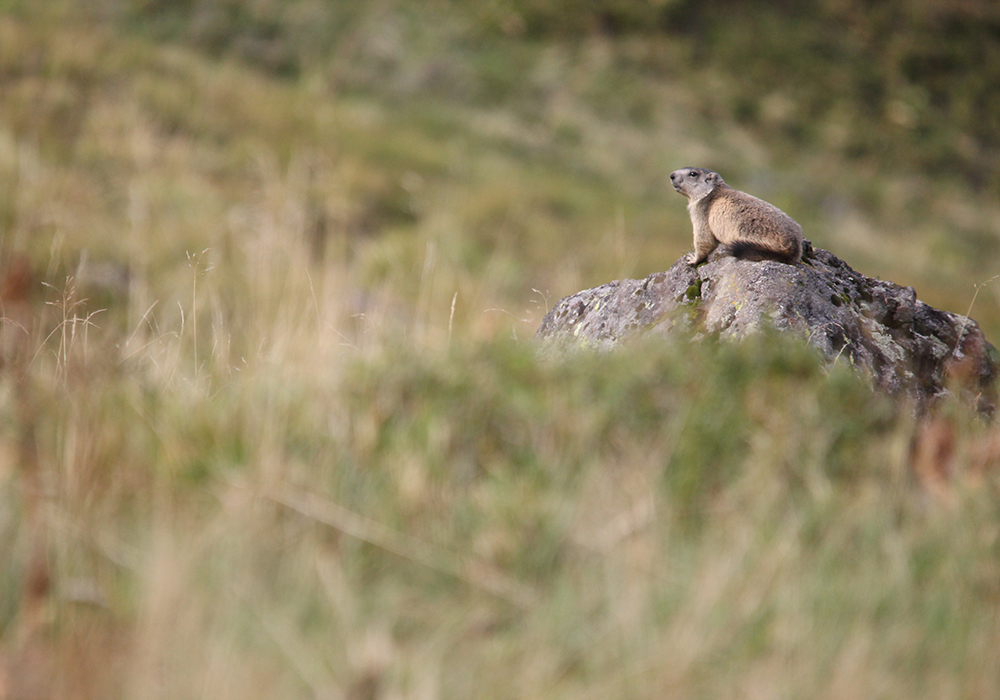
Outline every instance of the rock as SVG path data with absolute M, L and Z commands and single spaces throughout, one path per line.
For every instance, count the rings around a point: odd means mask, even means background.
M 971 393 L 981 411 L 993 412 L 998 353 L 986 340 L 977 323 L 970 318 L 931 307 L 916 299 L 915 289 L 863 276 L 828 251 L 813 248 L 807 240 L 802 263 L 790 265 L 772 261 L 742 261 L 716 250 L 707 263 L 694 269 L 681 258 L 668 271 L 656 273 L 643 280 L 619 280 L 563 298 L 543 319 L 536 336 L 548 347 L 589 347 L 606 350 L 637 334 L 669 334 L 679 328 L 737 338 L 767 327 L 800 334 L 831 362 L 845 357 L 869 376 L 876 387 L 892 393 L 909 395 L 922 407 L 957 387 Z

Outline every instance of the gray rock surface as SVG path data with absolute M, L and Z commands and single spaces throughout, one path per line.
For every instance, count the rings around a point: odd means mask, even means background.
M 565 297 L 544 318 L 536 335 L 548 347 L 588 347 L 606 350 L 639 333 L 668 334 L 680 328 L 735 338 L 769 327 L 802 335 L 830 361 L 845 357 L 871 377 L 874 385 L 889 392 L 909 395 L 922 406 L 958 387 L 971 393 L 982 411 L 994 410 L 994 382 L 997 372 L 997 354 L 973 319 L 929 306 L 918 300 L 914 289 L 863 276 L 828 251 L 813 248 L 807 240 L 802 263 L 790 265 L 772 261 L 741 261 L 716 250 L 707 263 L 694 269 L 681 258 L 668 271 L 656 273 L 643 280 L 619 280 Z

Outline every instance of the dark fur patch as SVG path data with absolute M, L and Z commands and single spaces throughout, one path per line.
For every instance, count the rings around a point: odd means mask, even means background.
M 729 251 L 732 256 L 742 260 L 757 261 L 768 259 L 791 264 L 795 262 L 794 256 L 769 249 L 757 243 L 750 241 L 738 241 L 728 245 Z

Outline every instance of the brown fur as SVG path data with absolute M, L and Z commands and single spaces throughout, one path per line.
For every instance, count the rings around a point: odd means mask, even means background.
M 803 241 L 801 226 L 781 210 L 767 202 L 731 187 L 715 172 L 700 168 L 683 168 L 670 175 L 675 190 L 689 198 L 688 208 L 694 231 L 694 252 L 688 256 L 688 263 L 695 265 L 704 262 L 712 251 L 721 243 L 728 246 L 729 253 L 738 258 L 749 260 L 771 259 L 791 264 L 801 260 Z

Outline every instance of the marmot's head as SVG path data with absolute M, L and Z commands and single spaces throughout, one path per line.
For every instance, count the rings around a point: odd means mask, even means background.
M 708 169 L 687 167 L 672 172 L 670 178 L 675 190 L 693 200 L 700 199 L 721 186 L 726 184 L 719 174 Z

